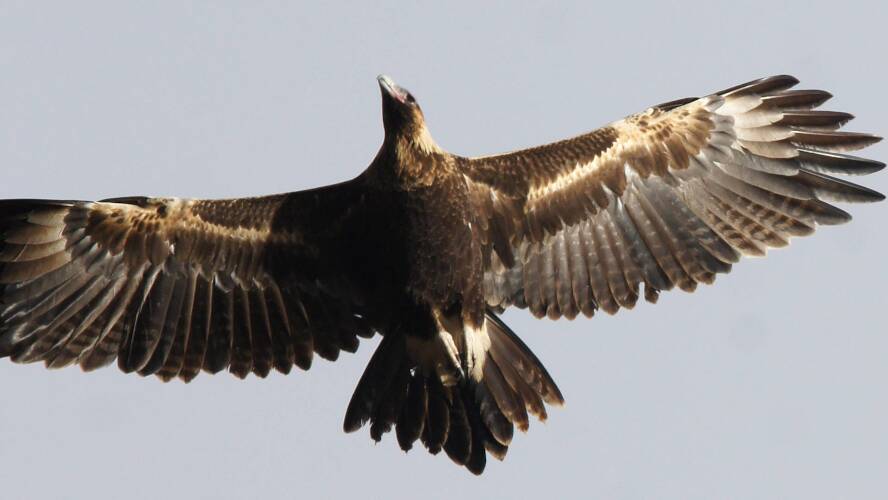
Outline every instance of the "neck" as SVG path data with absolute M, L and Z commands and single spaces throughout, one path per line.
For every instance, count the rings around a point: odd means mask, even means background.
M 422 123 L 406 141 L 410 146 L 425 154 L 439 154 L 444 152 L 437 144 L 432 137 L 426 126 Z
M 375 163 L 382 169 L 378 173 L 385 177 L 393 175 L 398 179 L 397 183 L 407 187 L 413 187 L 431 184 L 437 175 L 442 173 L 448 163 L 446 158 L 448 155 L 434 142 L 426 127 L 422 126 L 411 133 L 398 133 L 386 134 L 385 140 Z
M 410 127 L 405 127 L 394 132 L 386 133 L 384 146 L 391 147 L 400 154 L 423 154 L 427 155 L 436 154 L 440 154 L 444 152 L 435 142 L 425 124 L 421 124 Z

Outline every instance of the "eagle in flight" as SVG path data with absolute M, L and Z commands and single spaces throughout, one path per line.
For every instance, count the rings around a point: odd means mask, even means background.
M 886 165 L 847 154 L 881 140 L 875 135 L 838 131 L 853 115 L 816 109 L 832 96 L 825 91 L 792 89 L 799 80 L 783 75 L 760 79 L 706 96 L 663 103 L 588 133 L 554 143 L 500 155 L 472 158 L 450 154 L 435 144 L 414 96 L 385 76 L 379 76 L 385 137 L 381 149 L 364 172 L 348 182 L 309 190 L 263 197 L 221 200 L 133 197 L 96 201 L 0 200 L 0 355 L 20 363 L 43 361 L 50 369 L 75 364 L 89 371 L 116 362 L 121 371 L 189 381 L 200 373 L 226 370 L 240 377 L 309 368 L 315 354 L 331 361 L 358 348 L 360 338 L 383 337 L 354 391 L 343 422 L 347 433 L 369 424 L 373 440 L 394 429 L 400 447 L 408 451 L 418 439 L 433 454 L 441 451 L 477 475 L 483 471 L 488 453 L 499 460 L 505 456 L 515 428 L 526 432 L 530 415 L 546 420 L 546 405 L 561 406 L 564 397 L 541 362 L 497 315 L 510 306 L 529 309 L 536 317 L 560 318 L 631 309 L 641 297 L 656 303 L 659 292 L 678 288 L 688 292 L 726 272 L 744 255 L 759 256 L 823 225 L 847 223 L 851 215 L 829 203 L 879 201 L 882 194 L 832 176 L 871 174 Z

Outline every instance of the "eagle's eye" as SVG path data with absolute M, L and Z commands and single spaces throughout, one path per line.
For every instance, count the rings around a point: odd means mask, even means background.
M 407 91 L 406 98 L 406 102 L 410 103 L 411 104 L 415 104 L 416 102 L 414 97 L 408 92 Z

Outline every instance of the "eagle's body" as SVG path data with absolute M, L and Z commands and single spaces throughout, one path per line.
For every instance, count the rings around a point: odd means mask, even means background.
M 488 453 L 503 458 L 515 427 L 526 431 L 530 414 L 546 419 L 545 404 L 560 405 L 564 399 L 541 363 L 496 314 L 512 304 L 553 319 L 633 307 L 641 295 L 653 303 L 660 291 L 678 287 L 689 292 L 727 271 L 743 255 L 762 255 L 770 247 L 785 246 L 791 237 L 812 234 L 816 225 L 845 223 L 851 217 L 826 201 L 878 201 L 884 196 L 830 174 L 868 175 L 885 164 L 846 154 L 879 140 L 875 136 L 837 131 L 852 115 L 814 109 L 830 97 L 823 91 L 792 90 L 795 78 L 778 76 L 750 82 L 709 96 L 665 103 L 573 139 L 497 156 L 468 159 L 445 152 L 433 141 L 412 95 L 381 76 L 385 138 L 377 156 L 360 176 L 343 183 L 302 192 L 234 200 L 195 200 L 135 197 L 92 202 L 35 200 L 0 200 L 0 354 L 19 362 L 44 361 L 50 368 L 78 364 L 87 371 L 116 361 L 123 371 L 189 381 L 201 371 L 266 376 L 272 368 L 287 374 L 294 364 L 308 370 L 315 353 L 329 360 L 358 348 L 358 337 L 384 336 L 357 386 L 345 416 L 345 430 L 353 431 L 370 421 L 374 440 L 394 427 L 405 451 L 418 439 L 434 454 L 443 449 L 456 462 L 480 474 Z

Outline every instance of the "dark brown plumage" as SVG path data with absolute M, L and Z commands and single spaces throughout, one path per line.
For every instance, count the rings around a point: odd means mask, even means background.
M 655 303 L 660 291 L 677 287 L 689 291 L 727 271 L 743 255 L 763 255 L 768 248 L 786 246 L 792 237 L 811 234 L 817 225 L 845 223 L 851 216 L 827 202 L 876 202 L 884 196 L 831 175 L 863 175 L 880 170 L 884 164 L 846 154 L 880 140 L 876 136 L 839 131 L 852 115 L 815 109 L 831 96 L 821 91 L 791 89 L 799 82 L 790 76 L 776 76 L 743 84 L 708 96 L 664 103 L 584 135 L 536 148 L 485 158 L 465 158 L 446 153 L 432 140 L 414 97 L 386 77 L 380 77 L 386 140 L 370 166 L 354 180 L 313 190 L 251 199 L 201 200 L 137 197 L 98 201 L 0 200 L 0 354 L 18 362 L 43 361 L 49 368 L 77 364 L 88 371 L 116 361 L 121 371 L 189 381 L 200 372 L 229 371 L 239 377 L 310 368 L 314 354 L 333 361 L 376 333 L 384 336 L 353 393 L 345 418 L 345 431 L 354 431 L 368 423 L 373 440 L 394 429 L 400 448 L 410 450 L 418 440 L 433 454 L 441 451 L 476 474 L 484 470 L 487 454 L 503 460 L 516 428 L 527 431 L 531 415 L 546 420 L 546 405 L 561 405 L 562 395 L 542 364 L 496 314 L 512 304 L 553 319 L 633 308 L 640 297 Z

